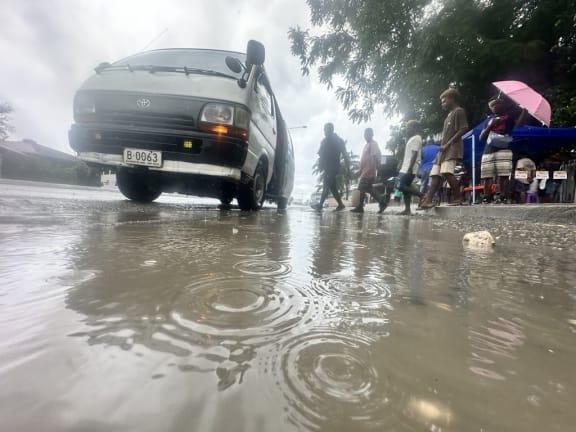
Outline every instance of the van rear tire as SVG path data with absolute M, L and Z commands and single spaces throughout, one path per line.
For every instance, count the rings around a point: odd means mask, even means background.
M 277 210 L 286 210 L 286 209 L 288 205 L 288 199 L 287 199 L 283 197 L 279 197 L 277 200 Z

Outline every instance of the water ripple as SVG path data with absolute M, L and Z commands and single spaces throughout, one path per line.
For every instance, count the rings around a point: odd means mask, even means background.
M 213 337 L 230 337 L 244 340 L 254 338 L 266 339 L 285 332 L 293 328 L 313 314 L 316 303 L 312 303 L 301 291 L 297 282 L 286 280 L 276 280 L 264 277 L 232 276 L 203 277 L 186 287 L 174 303 L 174 307 L 170 315 L 172 321 L 183 330 Z
M 348 303 L 357 303 L 367 307 L 379 307 L 384 306 L 390 309 L 389 300 L 391 295 L 391 291 L 388 285 L 381 280 L 377 280 L 365 278 L 359 278 L 352 276 L 326 276 L 318 279 L 314 279 L 311 283 L 311 290 L 316 294 L 336 299 Z
M 290 264 L 285 264 L 270 260 L 257 260 L 251 259 L 241 261 L 235 264 L 233 268 L 245 274 L 256 276 L 281 276 L 289 274 L 292 270 Z
M 287 413 L 290 421 L 298 426 L 313 430 L 331 430 L 330 425 L 338 425 L 346 430 L 379 430 L 390 421 L 389 412 L 386 407 L 389 401 L 376 369 L 370 347 L 372 340 L 361 334 L 350 334 L 331 329 L 319 329 L 290 339 L 282 345 L 271 369 L 277 374 L 277 381 L 289 406 Z
M 233 255 L 240 257 L 259 257 L 263 256 L 267 253 L 264 249 L 260 249 L 251 247 L 240 247 L 233 250 Z

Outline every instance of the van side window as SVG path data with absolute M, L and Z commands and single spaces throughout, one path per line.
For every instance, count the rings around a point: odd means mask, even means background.
M 261 106 L 262 110 L 272 117 L 274 116 L 274 108 L 273 99 L 271 94 L 265 84 L 266 78 L 262 73 L 258 79 L 256 85 L 256 90 L 258 95 L 258 99 Z

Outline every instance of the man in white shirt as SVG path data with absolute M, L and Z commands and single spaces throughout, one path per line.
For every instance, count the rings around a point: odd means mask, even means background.
M 407 141 L 402 165 L 400 171 L 399 190 L 403 193 L 405 208 L 401 215 L 411 215 L 410 206 L 413 194 L 421 198 L 424 195 L 411 186 L 420 168 L 422 143 L 422 138 L 419 133 L 420 129 L 420 125 L 418 121 L 414 120 L 407 121 L 406 127 Z

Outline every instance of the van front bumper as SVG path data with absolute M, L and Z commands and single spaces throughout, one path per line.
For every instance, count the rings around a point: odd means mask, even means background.
M 152 171 L 187 174 L 194 174 L 210 176 L 239 181 L 241 178 L 241 170 L 237 168 L 207 164 L 187 162 L 172 160 L 164 160 L 161 167 L 146 167 L 145 169 Z M 142 167 L 124 163 L 122 155 L 91 152 L 80 152 L 77 157 L 84 162 L 102 165 L 120 167 L 132 167 L 142 169 Z
M 113 166 L 132 166 L 123 162 L 123 152 L 125 148 L 132 148 L 146 150 L 162 151 L 162 167 L 148 167 L 152 171 L 171 172 L 189 174 L 201 174 L 239 180 L 241 176 L 241 171 L 246 159 L 248 151 L 248 143 L 239 139 L 193 131 L 140 127 L 134 127 L 95 123 L 93 124 L 73 124 L 69 133 L 70 147 L 77 152 L 79 159 L 90 163 Z M 185 147 L 186 142 L 190 147 Z

